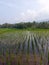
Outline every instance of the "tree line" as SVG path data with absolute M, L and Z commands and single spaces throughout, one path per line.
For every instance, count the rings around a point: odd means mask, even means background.
M 30 22 L 22 23 L 24 22 L 18 23 L 13 24 L 5 23 L 1 25 L 0 24 L 0 28 L 15 28 L 20 29 L 33 28 L 47 28 L 45 29 L 49 28 L 49 22 L 37 22 L 33 21 L 35 22 Z

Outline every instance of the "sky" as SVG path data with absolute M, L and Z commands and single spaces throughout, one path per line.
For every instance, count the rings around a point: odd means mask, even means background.
M 0 0 L 0 24 L 7 23 L 13 23 L 26 22 L 39 21 L 49 20 L 49 0 Z

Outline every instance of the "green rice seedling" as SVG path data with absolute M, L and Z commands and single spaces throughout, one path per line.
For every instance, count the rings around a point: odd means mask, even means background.
M 10 58 L 8 57 L 6 57 L 6 63 L 7 65 L 11 65 Z
M 45 62 L 44 59 L 45 61 L 44 56 L 44 51 L 43 42 L 41 46 L 42 48 L 40 56 L 41 54 L 41 64 L 44 65 Z
M 2 48 L 2 54 L 4 57 L 4 48 Z
M 27 50 L 28 55 L 29 54 L 29 50 L 30 42 L 30 37 L 29 35 L 28 43 Z
M 24 39 L 23 43 L 22 44 L 22 53 L 25 53 L 25 44 L 27 40 L 27 35 Z
M 25 50 L 25 46 L 26 38 L 22 44 L 22 52 L 23 54 Z
M 34 39 L 37 51 L 38 51 L 39 54 L 40 52 L 38 44 L 39 43 L 37 38 L 35 36 Z
M 4 57 L 4 56 L 2 56 L 1 55 L 0 60 L 3 65 L 5 60 Z
M 42 63 L 42 54 L 40 57 L 40 65 L 44 65 Z
M 9 56 L 9 52 L 8 48 L 6 48 L 6 52 L 5 56 L 8 57 Z
M 48 65 L 49 65 L 49 51 L 48 53 Z
M 37 56 L 36 53 L 34 52 L 32 59 L 33 58 L 33 61 L 35 65 L 37 65 Z M 34 57 L 34 58 L 33 57 Z
M 26 54 L 26 62 L 27 64 L 25 65 L 29 65 L 29 61 L 30 55 L 28 54 Z
M 17 57 L 17 65 L 22 65 L 22 54 L 18 54 Z
M 31 43 L 32 43 L 32 47 L 33 55 L 35 50 L 34 49 L 34 44 L 33 39 Z
M 27 65 L 29 64 L 29 51 L 30 39 L 30 35 L 28 41 L 27 52 L 26 57 Z
M 20 49 L 20 45 L 21 45 L 19 41 L 18 46 L 16 50 L 16 53 L 17 55 Z

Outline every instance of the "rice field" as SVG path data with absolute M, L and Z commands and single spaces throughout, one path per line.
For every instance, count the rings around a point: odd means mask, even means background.
M 27 30 L 23 30 L 9 29 L 0 29 L 0 65 L 49 65 L 49 30 L 30 30 L 32 31 Z

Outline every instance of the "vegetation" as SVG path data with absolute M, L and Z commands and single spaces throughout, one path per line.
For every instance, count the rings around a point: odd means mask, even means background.
M 33 21 L 35 22 L 29 23 L 31 22 L 26 23 L 22 23 L 12 24 L 5 23 L 5 24 L 0 25 L 0 64 L 3 65 L 38 65 L 36 64 L 41 65 L 49 65 L 49 22 L 39 22 L 41 23 L 37 22 Z
M 6 65 L 38 65 L 36 64 L 41 65 L 46 65 L 47 64 L 48 65 L 49 63 L 49 48 L 48 50 L 49 45 L 48 47 L 49 41 L 49 29 L 28 29 L 24 30 L 26 29 L 20 29 L 22 30 L 18 29 L 13 28 L 15 29 L 11 28 L 13 29 L 7 28 L 0 28 L 0 64 L 3 65 L 3 64 Z
M 0 25 L 0 28 L 14 28 L 21 29 L 32 28 L 32 29 L 37 28 L 41 29 L 42 28 L 46 29 L 49 28 L 49 21 L 45 22 L 40 22 L 32 21 L 34 22 L 22 23 L 10 24 L 7 23 Z

